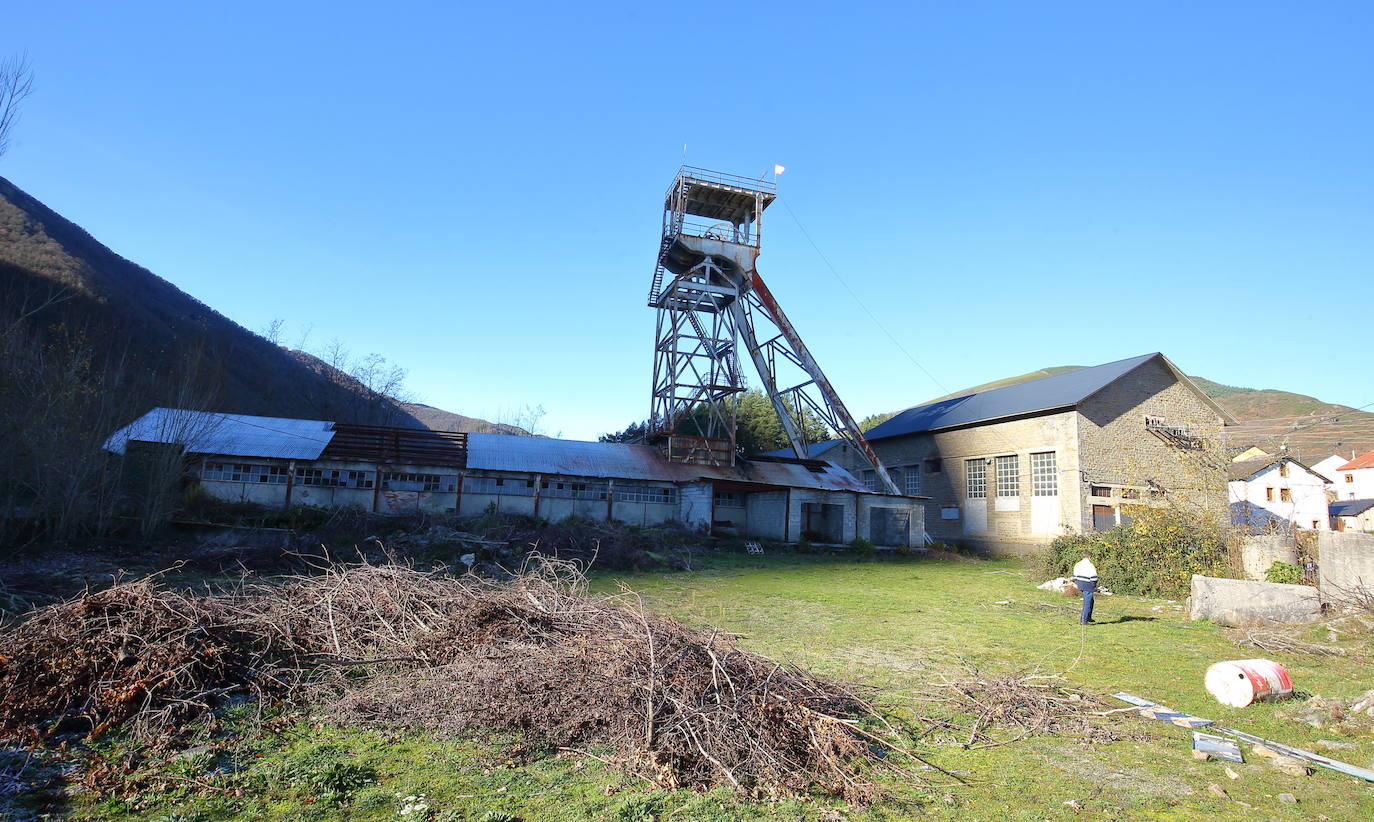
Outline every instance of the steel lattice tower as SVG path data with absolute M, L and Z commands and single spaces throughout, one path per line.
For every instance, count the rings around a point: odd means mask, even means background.
M 739 367 L 740 340 L 798 458 L 808 456 L 801 415 L 809 410 L 837 436 L 855 446 L 871 463 L 883 487 L 891 494 L 900 492 L 757 271 L 763 213 L 777 196 L 775 183 L 683 166 L 665 196 L 661 241 L 647 304 L 657 310 L 653 387 L 647 438 L 661 445 L 670 460 L 732 466 L 736 455 L 735 429 L 738 395 L 746 389 Z

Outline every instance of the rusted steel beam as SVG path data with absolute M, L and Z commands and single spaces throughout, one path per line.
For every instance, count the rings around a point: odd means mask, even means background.
M 749 272 L 750 283 L 760 302 L 768 312 L 803 369 L 808 373 L 837 418 L 841 426 L 837 433 L 850 442 L 863 454 L 888 492 L 894 495 L 901 495 L 900 491 L 816 361 L 788 319 L 758 271 L 754 270 Z M 798 457 L 807 457 L 799 441 L 793 441 L 793 447 Z M 786 420 L 786 414 L 779 415 Z

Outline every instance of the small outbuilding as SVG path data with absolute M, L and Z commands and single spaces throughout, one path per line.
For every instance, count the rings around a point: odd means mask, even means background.
M 1374 499 L 1352 499 L 1330 502 L 1328 508 L 1330 519 L 1331 529 L 1335 531 L 1348 532 L 1367 532 L 1374 533 Z

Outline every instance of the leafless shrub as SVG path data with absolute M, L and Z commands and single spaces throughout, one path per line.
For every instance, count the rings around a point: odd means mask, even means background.
M 1334 606 L 1349 611 L 1374 616 L 1374 589 L 1364 584 L 1362 579 L 1358 579 L 1355 585 L 1349 586 L 1343 586 L 1329 582 L 1324 587 L 1327 601 Z
M 1346 656 L 1347 650 L 1334 645 L 1311 642 L 1298 637 L 1294 629 L 1282 627 L 1230 629 L 1226 634 L 1238 647 L 1253 647 L 1269 653 L 1288 653 L 1297 655 L 1317 657 L 1330 656 Z
M 940 706 L 941 714 L 937 716 L 922 715 L 922 723 L 934 731 L 943 733 L 952 741 L 968 749 L 993 747 L 1017 741 L 1036 734 L 1061 734 L 1076 737 L 1085 742 L 1110 742 L 1123 736 L 1105 718 L 1114 712 L 1100 696 L 1072 687 L 1061 675 L 1044 675 L 1024 671 L 989 677 L 970 669 L 958 678 L 942 677 L 923 698 Z

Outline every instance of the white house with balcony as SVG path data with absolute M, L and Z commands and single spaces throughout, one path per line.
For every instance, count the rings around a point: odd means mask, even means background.
M 1330 530 L 1330 516 L 1327 505 L 1327 479 L 1292 457 L 1271 455 L 1232 463 L 1228 467 L 1228 500 L 1233 524 L 1246 526 L 1253 532 L 1284 530 L 1294 527 L 1311 530 Z

